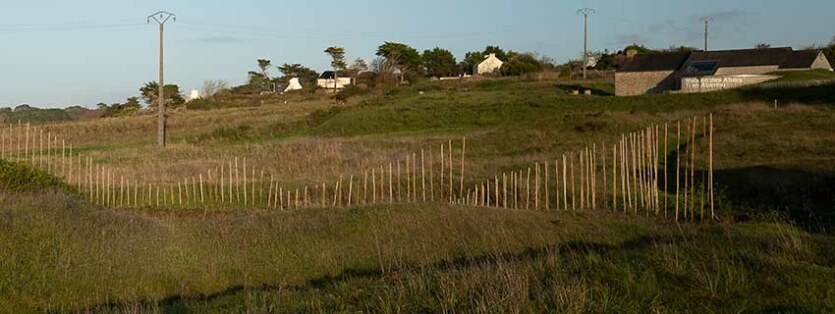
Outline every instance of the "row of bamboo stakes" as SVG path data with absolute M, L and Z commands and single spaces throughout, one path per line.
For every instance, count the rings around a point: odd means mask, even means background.
M 473 185 L 467 189 L 463 202 L 472 206 L 489 207 L 494 208 L 569 211 L 597 209 L 667 217 L 673 216 L 676 221 L 716 219 L 713 167 L 713 116 L 700 118 L 696 117 L 675 123 L 675 142 L 670 143 L 670 124 L 652 125 L 641 131 L 621 135 L 620 140 L 610 146 L 594 144 L 579 151 L 562 155 L 552 161 L 538 162 L 526 169 L 501 173 Z M 708 141 L 707 150 L 697 150 L 697 141 L 701 138 Z M 697 173 L 698 161 L 707 162 L 708 170 Z
M 263 169 L 248 167 L 246 158 L 232 158 L 194 176 L 171 182 L 141 183 L 135 178 L 127 178 L 107 166 L 97 165 L 91 157 L 84 157 L 58 136 L 27 124 L 20 123 L 3 128 L 0 143 L 0 158 L 31 164 L 63 179 L 94 203 L 114 207 L 169 207 L 208 208 L 214 206 L 285 209 L 322 208 L 401 203 L 444 202 L 483 207 L 551 211 L 571 211 L 600 209 L 635 214 L 672 216 L 677 220 L 716 219 L 713 183 L 713 115 L 700 119 L 696 117 L 675 124 L 675 143 L 669 143 L 670 125 L 651 125 L 640 131 L 622 135 L 619 141 L 609 146 L 603 143 L 557 157 L 552 161 L 539 162 L 526 169 L 503 172 L 472 185 L 466 179 L 466 138 L 456 142 L 441 143 L 438 151 L 425 149 L 364 170 L 361 175 L 341 176 L 332 182 L 305 185 L 282 182 Z M 703 177 L 697 182 L 697 160 L 708 161 L 707 181 Z M 708 150 L 696 151 L 698 138 L 708 138 Z

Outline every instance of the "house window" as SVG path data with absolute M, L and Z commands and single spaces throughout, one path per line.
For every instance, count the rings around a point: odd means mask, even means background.
M 695 61 L 697 62 L 692 62 L 688 64 L 686 71 L 687 74 L 700 74 L 709 75 L 714 73 L 719 65 L 719 61 Z

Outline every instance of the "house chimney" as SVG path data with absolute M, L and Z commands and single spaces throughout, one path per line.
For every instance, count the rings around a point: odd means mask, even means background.
M 495 53 L 492 53 L 488 54 L 485 58 L 485 59 L 494 58 L 495 58 Z

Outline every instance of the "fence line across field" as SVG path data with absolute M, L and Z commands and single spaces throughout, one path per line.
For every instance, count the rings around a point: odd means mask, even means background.
M 96 204 L 118 207 L 168 207 L 201 208 L 217 205 L 246 208 L 296 209 L 403 203 L 444 202 L 481 207 L 549 211 L 605 210 L 635 215 L 674 217 L 675 221 L 717 219 L 714 202 L 713 120 L 711 116 L 676 121 L 673 151 L 669 150 L 671 125 L 652 124 L 639 131 L 621 135 L 615 143 L 594 143 L 582 149 L 532 164 L 526 168 L 487 175 L 483 180 L 467 180 L 466 140 L 441 142 L 438 157 L 431 146 L 373 166 L 359 173 L 341 176 L 333 181 L 304 185 L 283 182 L 265 170 L 253 168 L 245 157 L 235 157 L 224 160 L 195 175 L 165 183 L 153 178 L 140 185 L 138 178 L 127 177 L 106 166 L 97 165 L 93 157 L 84 157 L 60 135 L 26 123 L 9 124 L 0 131 L 0 155 L 3 159 L 26 163 L 63 179 Z M 707 163 L 708 168 L 697 181 L 697 162 Z M 675 162 L 675 189 L 670 185 L 671 161 Z M 698 138 L 707 140 L 707 149 L 697 150 Z

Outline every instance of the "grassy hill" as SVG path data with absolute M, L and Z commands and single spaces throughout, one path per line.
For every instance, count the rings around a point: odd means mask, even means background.
M 600 212 L 572 213 L 481 209 L 437 203 L 290 211 L 224 208 L 198 210 L 165 208 L 119 209 L 93 206 L 60 187 L 9 192 L 0 198 L 0 251 L 10 258 L 0 260 L 0 300 L 14 311 L 173 312 L 539 312 L 557 309 L 567 312 L 830 312 L 835 310 L 835 292 L 829 279 L 835 275 L 833 224 L 835 199 L 835 98 L 830 85 L 798 89 L 741 90 L 691 95 L 652 95 L 624 98 L 569 95 L 578 85 L 605 92 L 607 83 L 498 79 L 460 82 L 426 82 L 408 86 L 375 89 L 351 98 L 346 106 L 335 106 L 325 97 L 268 98 L 243 107 L 179 112 L 170 117 L 172 145 L 163 151 L 154 147 L 155 123 L 153 117 L 125 117 L 48 125 L 47 131 L 58 134 L 98 164 L 139 180 L 175 181 L 239 157 L 290 184 L 317 184 L 340 176 L 361 175 L 363 170 L 453 139 L 467 138 L 467 185 L 500 171 L 519 170 L 593 143 L 614 142 L 621 133 L 636 131 L 651 123 L 674 125 L 676 120 L 713 113 L 716 123 L 716 171 L 721 222 L 678 225 L 660 217 L 632 217 Z M 19 172 L 14 163 L 0 171 Z

